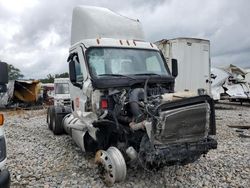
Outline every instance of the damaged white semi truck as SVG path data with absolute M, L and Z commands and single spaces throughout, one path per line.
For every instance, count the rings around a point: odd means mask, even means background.
M 52 131 L 56 134 L 61 134 L 65 132 L 70 135 L 83 151 L 96 152 L 95 161 L 100 168 L 100 174 L 104 182 L 108 185 L 112 185 L 117 181 L 125 180 L 127 165 L 140 164 L 148 169 L 165 165 L 184 164 L 196 161 L 200 156 L 217 147 L 214 107 L 213 101 L 208 95 L 194 95 L 187 92 L 175 93 L 174 88 L 175 78 L 178 73 L 176 60 L 172 59 L 172 75 L 161 52 L 153 43 L 145 42 L 140 22 L 122 16 L 104 8 L 80 6 L 74 9 L 73 14 L 71 40 L 71 46 L 68 59 L 70 78 L 70 84 L 71 106 L 55 106 L 49 111 L 52 124 Z

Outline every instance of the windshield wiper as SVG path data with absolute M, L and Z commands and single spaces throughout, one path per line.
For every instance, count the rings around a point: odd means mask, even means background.
M 150 76 L 151 75 L 162 76 L 162 75 L 155 73 L 139 73 L 137 74 L 132 74 L 135 75 L 147 75 L 145 76 L 149 75 Z
M 122 77 L 126 77 L 132 79 L 136 79 L 132 77 L 127 75 L 117 74 L 101 74 L 97 76 L 111 76 Z

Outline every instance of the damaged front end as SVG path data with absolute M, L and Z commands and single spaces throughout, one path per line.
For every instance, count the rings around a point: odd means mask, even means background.
M 100 119 L 92 124 L 98 129 L 95 144 L 84 148 L 93 148 L 94 145 L 98 151 L 95 160 L 99 167 L 104 181 L 107 185 L 111 185 L 116 181 L 120 181 L 125 178 L 126 170 L 126 164 L 134 167 L 139 165 L 148 170 L 157 168 L 167 165 L 183 165 L 194 162 L 202 155 L 207 154 L 209 150 L 217 148 L 215 119 L 214 102 L 209 96 L 205 95 L 198 96 L 189 92 L 167 93 L 159 87 L 151 86 L 147 88 L 135 88 L 131 90 L 118 91 L 107 96 L 108 105 L 107 112 L 103 120 Z M 145 94 L 144 90 L 149 91 Z M 150 91 L 154 90 L 153 95 Z M 122 162 L 124 159 L 126 163 Z
M 191 163 L 198 159 L 202 154 L 206 154 L 211 149 L 217 149 L 217 142 L 214 138 L 216 133 L 214 111 L 214 104 L 212 99 L 208 96 L 197 96 L 195 97 L 188 98 L 170 102 L 165 102 L 157 107 L 155 110 L 151 126 L 147 126 L 148 137 L 143 138 L 142 141 L 140 151 L 140 156 L 142 161 L 147 164 L 163 164 L 167 165 Z
M 105 119 L 99 120 L 94 123 L 94 127 L 98 128 L 96 147 L 105 150 L 112 146 L 117 147 L 124 155 L 128 162 L 135 164 L 135 161 L 139 162 L 142 166 L 147 168 L 178 164 L 182 165 L 193 162 L 198 159 L 201 155 L 205 154 L 211 149 L 217 149 L 215 118 L 214 103 L 212 99 L 206 95 L 196 96 L 190 92 L 170 93 L 161 93 L 158 86 L 158 94 L 147 92 L 146 96 L 148 100 L 145 100 L 145 95 L 144 88 L 135 88 L 126 93 L 125 90 L 107 96 L 107 101 L 113 101 L 113 105 L 109 105 L 108 113 L 105 114 Z M 154 88 L 147 88 L 147 91 L 152 91 Z M 88 148 L 94 148 L 92 146 Z

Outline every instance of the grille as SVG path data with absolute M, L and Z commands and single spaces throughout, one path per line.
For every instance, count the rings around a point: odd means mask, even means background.
M 161 143 L 168 143 L 189 142 L 193 142 L 198 141 L 204 138 L 208 135 L 209 123 L 209 114 L 210 112 L 208 103 L 201 103 L 203 104 L 198 104 L 165 111 L 160 112 L 160 120 L 156 126 L 155 136 L 155 140 Z
M 64 99 L 63 102 L 64 105 L 70 105 L 71 104 L 71 100 L 69 99 Z

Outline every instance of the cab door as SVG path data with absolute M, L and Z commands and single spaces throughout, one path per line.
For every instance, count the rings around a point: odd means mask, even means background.
M 90 82 L 86 67 L 86 64 L 85 64 L 83 47 L 79 46 L 69 52 L 71 53 L 70 54 L 68 58 L 69 67 L 70 81 L 70 87 L 71 105 L 73 113 L 80 118 L 83 114 L 85 112 L 87 100 L 87 91 L 89 86 L 90 88 Z

